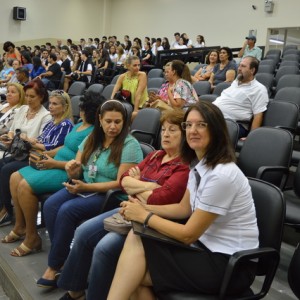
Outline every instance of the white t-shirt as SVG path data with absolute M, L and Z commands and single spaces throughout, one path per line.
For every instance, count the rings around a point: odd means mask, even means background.
M 190 203 L 192 209 L 199 209 L 219 215 L 199 239 L 204 245 L 212 251 L 228 254 L 230 255 L 237 251 L 257 248 L 259 244 L 258 239 L 258 231 L 255 207 L 249 183 L 247 179 L 235 163 L 219 164 L 213 169 L 205 167 L 203 159 L 190 171 L 188 183 L 188 189 L 190 193 Z M 196 183 L 195 168 L 201 178 L 198 188 Z
M 231 119 L 235 121 L 250 121 L 254 115 L 266 111 L 269 100 L 267 90 L 265 86 L 260 83 L 254 78 L 251 82 L 244 84 L 239 85 L 236 79 L 231 85 L 231 86 L 224 90 L 221 94 L 213 103 L 220 108 L 225 118 Z

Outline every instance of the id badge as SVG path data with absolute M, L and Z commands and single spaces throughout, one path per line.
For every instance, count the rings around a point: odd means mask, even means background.
M 97 170 L 97 166 L 95 165 L 89 165 L 88 170 L 88 177 L 91 178 L 95 179 L 96 178 Z

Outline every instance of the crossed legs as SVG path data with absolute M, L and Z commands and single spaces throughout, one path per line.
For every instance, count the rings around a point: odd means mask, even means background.
M 152 284 L 150 276 L 146 268 L 146 260 L 143 245 L 141 240 L 139 236 L 135 235 L 131 230 L 128 235 L 120 257 L 118 263 L 117 267 L 111 287 L 108 296 L 108 300 L 122 300 L 135 299 L 152 300 L 156 299 L 153 293 L 151 288 Z

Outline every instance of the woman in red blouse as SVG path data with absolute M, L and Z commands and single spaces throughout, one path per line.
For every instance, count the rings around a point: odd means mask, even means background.
M 84 299 L 84 290 L 88 288 L 87 299 L 106 299 L 121 250 L 123 246 L 126 236 L 113 232 L 107 233 L 104 229 L 103 224 L 103 220 L 117 212 L 120 208 L 117 208 L 85 222 L 76 231 L 73 246 L 62 272 L 57 283 L 59 287 L 69 291 L 59 300 L 70 299 Z M 183 110 L 171 110 L 164 113 L 161 119 L 162 128 L 161 137 L 161 141 L 162 149 L 149 154 L 137 167 L 131 169 L 123 174 L 120 180 L 122 187 L 128 195 L 133 195 L 146 204 L 161 205 L 180 202 L 185 192 L 187 183 L 189 170 L 187 165 L 183 163 L 181 159 L 180 146 L 184 137 L 184 132 L 182 131 L 181 124 L 184 114 Z M 89 274 L 89 284 L 86 283 Z

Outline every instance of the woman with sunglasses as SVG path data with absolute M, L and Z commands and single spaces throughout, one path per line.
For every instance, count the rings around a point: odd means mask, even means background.
M 125 240 L 125 236 L 114 232 L 108 232 L 104 229 L 103 220 L 108 217 L 118 212 L 119 208 L 102 214 L 84 223 L 78 228 L 76 232 L 72 249 L 65 264 L 61 275 L 58 282 L 58 286 L 69 291 L 61 300 L 68 299 L 82 299 L 77 297 L 85 295 L 84 291 L 88 286 L 87 299 L 106 299 L 107 295 L 113 276 L 117 261 Z M 146 203 L 154 205 L 164 205 L 179 202 L 183 195 L 185 190 L 188 177 L 188 166 L 182 162 L 181 158 L 180 147 L 184 133 L 180 126 L 184 116 L 184 112 L 180 110 L 172 110 L 164 113 L 161 118 L 162 129 L 161 140 L 162 149 L 149 154 L 140 164 L 124 173 L 121 177 L 121 185 L 128 195 L 135 195 L 142 203 Z M 88 273 L 90 278 L 88 283 Z
M 47 287 L 56 286 L 56 275 L 63 266 L 70 250 L 70 247 L 76 227 L 84 220 L 94 217 L 100 213 L 108 190 L 119 187 L 119 180 L 122 174 L 139 163 L 142 159 L 142 153 L 141 148 L 138 142 L 135 138 L 128 134 L 128 124 L 126 108 L 120 101 L 114 100 L 105 101 L 97 110 L 97 115 L 95 125 L 91 134 L 81 143 L 75 159 L 68 162 L 65 167 L 70 181 L 63 184 L 65 187 L 47 199 L 43 209 L 46 226 L 51 242 L 51 249 L 48 258 L 48 267 L 41 278 L 36 282 L 40 286 Z
M 121 214 L 128 220 L 136 221 L 184 244 L 199 248 L 200 251 L 194 251 L 192 247 L 184 247 L 135 235 L 132 231 L 127 236 L 107 299 L 111 300 L 140 299 L 156 299 L 153 293 L 176 291 L 213 294 L 220 290 L 223 275 L 231 255 L 236 251 L 251 249 L 258 247 L 258 231 L 255 208 L 248 180 L 235 163 L 235 155 L 224 118 L 221 111 L 211 103 L 201 102 L 197 105 L 191 106 L 186 112 L 182 126 L 186 133 L 186 140 L 183 144 L 183 157 L 190 163 L 195 159 L 198 163 L 192 167 L 189 176 L 188 187 L 180 203 L 164 206 L 145 205 L 136 199 L 122 203 Z M 235 279 L 230 286 L 229 293 L 234 294 L 248 289 L 253 282 L 255 270 L 245 263 L 242 267 L 236 270 Z M 178 223 L 170 220 L 189 218 L 184 224 Z

